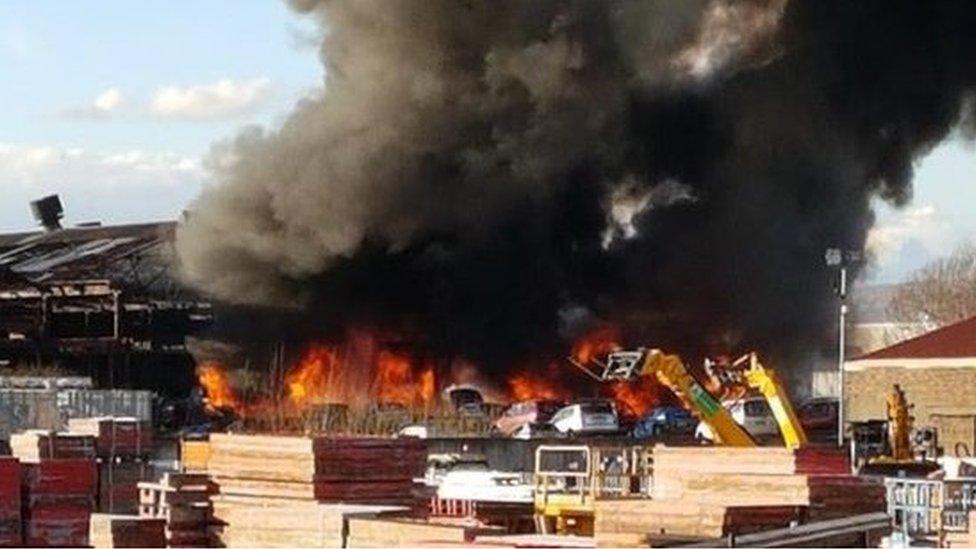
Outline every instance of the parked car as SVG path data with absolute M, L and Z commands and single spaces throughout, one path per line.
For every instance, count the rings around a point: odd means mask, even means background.
M 442 395 L 445 402 L 450 408 L 460 415 L 471 416 L 485 416 L 484 404 L 484 399 L 481 392 L 476 386 L 466 384 L 460 385 L 452 385 L 444 389 Z
M 559 438 L 565 436 L 555 426 L 549 423 L 527 423 L 518 428 L 515 432 L 511 434 L 511 438 L 525 440 L 541 438 Z
M 590 400 L 574 403 L 562 408 L 554 414 L 550 422 L 560 433 L 606 433 L 619 431 L 620 427 L 617 411 L 613 402 L 608 400 Z
M 664 434 L 680 434 L 691 435 L 695 430 L 698 422 L 697 418 L 686 409 L 675 406 L 661 406 L 653 409 L 639 420 L 630 431 L 632 438 L 644 440 L 643 439 L 657 438 Z
M 494 425 L 499 432 L 505 435 L 511 435 L 527 424 L 547 423 L 558 410 L 565 404 L 555 400 L 529 400 L 515 403 L 508 407 L 496 421 Z
M 729 411 L 735 421 L 744 427 L 746 431 L 754 437 L 759 438 L 771 437 L 779 434 L 779 427 L 765 398 L 758 396 L 737 399 L 723 402 L 723 406 Z M 714 441 L 714 436 L 708 425 L 704 422 L 700 422 L 695 431 L 695 439 L 703 441 Z
M 804 429 L 809 432 L 814 431 L 828 431 L 832 433 L 836 433 L 839 408 L 839 402 L 837 398 L 833 397 L 819 397 L 805 401 L 797 410 L 797 415 L 800 422 Z

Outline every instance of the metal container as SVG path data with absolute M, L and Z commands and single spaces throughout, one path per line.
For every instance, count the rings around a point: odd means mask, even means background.
M 0 389 L 0 438 L 7 439 L 13 433 L 27 429 L 57 429 L 62 425 L 57 404 L 57 392 L 53 390 L 27 389 Z
M 0 388 L 29 389 L 62 389 L 71 388 L 78 389 L 85 388 L 90 389 L 94 386 L 91 377 L 75 376 L 63 376 L 59 377 L 41 376 L 0 376 Z
M 64 422 L 71 418 L 99 417 L 104 416 L 132 417 L 146 421 L 152 421 L 152 407 L 153 395 L 152 391 L 142 390 L 106 390 L 64 389 L 57 392 L 57 407 Z

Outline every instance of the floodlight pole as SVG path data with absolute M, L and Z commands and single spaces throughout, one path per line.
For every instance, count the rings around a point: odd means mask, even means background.
M 838 380 L 839 388 L 837 437 L 838 445 L 842 447 L 844 443 L 845 394 L 845 385 L 844 380 L 845 366 L 846 322 L 847 307 L 846 302 L 846 266 L 842 264 L 840 268 L 839 276 L 838 293 L 840 303 L 839 308 L 838 351 Z
M 838 350 L 838 388 L 837 441 L 839 446 L 843 446 L 844 442 L 845 394 L 844 378 L 845 368 L 846 323 L 847 307 L 846 303 L 847 283 L 847 266 L 860 260 L 860 253 L 852 250 L 844 250 L 840 248 L 831 248 L 825 251 L 824 259 L 828 267 L 837 268 L 839 277 L 836 291 L 839 301 Z

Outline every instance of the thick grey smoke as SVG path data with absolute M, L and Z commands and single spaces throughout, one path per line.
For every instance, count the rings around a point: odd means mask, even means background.
M 499 365 L 563 348 L 566 318 L 580 324 L 595 318 L 619 322 L 632 342 L 700 352 L 753 346 L 785 358 L 817 348 L 831 325 L 830 279 L 821 259 L 827 246 L 862 247 L 873 220 L 869 200 L 877 194 L 899 205 L 911 196 L 912 164 L 963 119 L 976 78 L 976 7 L 967 2 L 872 0 L 649 0 L 645 1 L 575 0 L 295 0 L 292 7 L 321 22 L 326 78 L 321 96 L 301 102 L 279 130 L 248 130 L 213 152 L 218 184 L 200 197 L 177 236 L 186 279 L 227 302 L 298 308 L 313 324 L 375 326 L 419 335 L 434 351 Z

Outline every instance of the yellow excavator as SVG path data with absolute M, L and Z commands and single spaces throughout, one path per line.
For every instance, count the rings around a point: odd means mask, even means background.
M 592 534 L 593 499 L 601 494 L 607 494 L 607 480 L 613 472 L 607 469 L 608 460 L 598 458 L 602 454 L 585 446 L 542 446 L 537 449 L 536 458 L 534 499 L 536 520 L 540 532 Z M 596 361 L 591 364 L 581 364 L 570 359 L 573 364 L 599 382 L 629 381 L 643 377 L 653 377 L 673 392 L 687 408 L 709 427 L 716 444 L 743 447 L 757 446 L 756 441 L 745 428 L 736 421 L 730 411 L 689 371 L 679 356 L 652 349 L 635 349 L 610 352 L 605 363 Z M 773 371 L 763 367 L 755 353 L 751 353 L 710 373 L 710 384 L 718 394 L 727 396 L 739 391 L 756 390 L 766 399 L 779 426 L 784 442 L 788 447 L 797 448 L 807 444 L 807 437 L 782 386 Z M 616 467 L 629 471 L 629 479 L 617 488 L 632 484 L 639 485 L 651 469 L 642 464 L 649 459 L 647 449 L 633 448 L 629 457 L 615 460 Z M 560 460 L 573 465 L 564 470 L 548 467 L 547 463 L 575 452 L 579 456 L 572 461 Z

